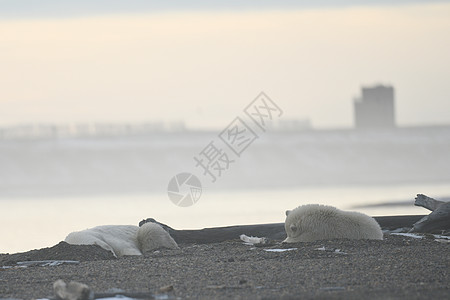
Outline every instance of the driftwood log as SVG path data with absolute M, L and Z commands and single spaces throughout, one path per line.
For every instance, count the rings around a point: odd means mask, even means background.
M 419 193 L 415 199 L 415 205 L 423 207 L 432 211 L 429 215 L 425 216 L 415 223 L 414 222 L 413 227 L 409 232 L 435 233 L 441 233 L 444 231 L 450 230 L 450 202 L 439 201 L 427 196 Z
M 237 239 L 242 234 L 249 236 L 265 237 L 274 240 L 284 240 L 286 237 L 284 223 L 261 224 L 251 225 L 241 225 L 222 227 L 208 228 L 197 230 L 177 230 L 170 227 L 151 218 L 140 221 L 139 227 L 148 222 L 153 222 L 162 226 L 172 237 L 178 244 L 189 243 L 197 243 L 202 244 L 224 242 L 222 241 Z M 391 230 L 404 227 L 412 227 L 414 223 L 423 218 L 423 215 L 408 215 L 404 216 L 390 216 L 374 217 L 375 219 L 380 225 L 382 229 Z

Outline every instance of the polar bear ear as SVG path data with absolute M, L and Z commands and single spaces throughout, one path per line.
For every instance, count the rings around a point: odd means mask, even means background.
M 285 213 L 287 217 L 291 212 L 291 210 L 286 210 Z
M 291 224 L 290 227 L 291 231 L 295 232 L 297 229 L 297 227 L 293 224 Z

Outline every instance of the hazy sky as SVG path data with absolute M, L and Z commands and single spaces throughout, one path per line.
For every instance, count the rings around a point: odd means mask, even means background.
M 361 85 L 392 84 L 396 90 L 397 119 L 400 125 L 450 123 L 450 2 L 401 1 L 402 5 L 390 5 L 385 1 L 332 1 L 316 1 L 314 6 L 300 1 L 227 1 L 192 1 L 190 8 L 182 1 L 163 2 L 149 1 L 0 1 L 0 125 L 37 122 L 113 122 L 171 121 L 185 120 L 188 126 L 223 128 L 261 91 L 265 91 L 285 112 L 285 118 L 310 118 L 315 127 L 347 127 L 353 124 L 352 98 L 359 95 Z

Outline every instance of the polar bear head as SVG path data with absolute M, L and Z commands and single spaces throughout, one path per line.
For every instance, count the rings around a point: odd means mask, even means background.
M 301 234 L 302 229 L 301 226 L 301 219 L 299 215 L 297 214 L 292 214 L 292 210 L 286 210 L 285 215 L 286 213 L 285 229 L 287 236 L 287 238 L 282 242 L 291 243 L 298 242 L 300 241 L 299 237 Z
M 164 228 L 159 225 L 155 223 L 150 222 L 144 224 L 138 229 L 136 237 L 137 241 L 140 251 L 144 254 L 147 252 L 156 250 L 161 248 L 174 249 L 179 249 L 177 244 L 170 235 Z

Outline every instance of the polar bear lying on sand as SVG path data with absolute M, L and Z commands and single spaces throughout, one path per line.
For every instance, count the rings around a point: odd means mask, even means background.
M 286 211 L 285 229 L 288 237 L 283 241 L 288 243 L 301 242 L 307 242 L 319 240 L 345 238 L 350 239 L 372 239 L 383 240 L 383 234 L 379 225 L 374 219 L 364 214 L 357 212 L 343 211 L 331 206 L 315 204 L 302 205 L 291 211 Z
M 117 258 L 125 255 L 141 255 L 146 252 L 160 248 L 178 249 L 178 245 L 169 234 L 160 225 L 153 223 L 144 223 L 141 227 L 130 225 L 106 225 L 71 233 L 64 239 L 66 243 L 80 245 L 98 245 L 103 248 L 112 252 Z

